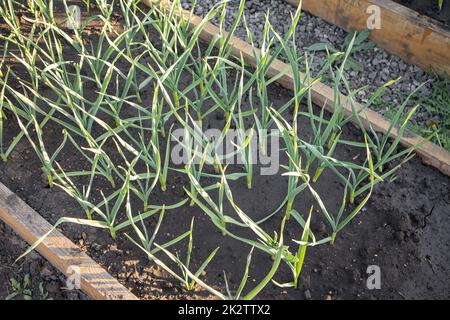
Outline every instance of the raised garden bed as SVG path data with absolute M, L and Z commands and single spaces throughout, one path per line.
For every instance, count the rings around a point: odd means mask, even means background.
M 85 127 L 91 117 L 84 118 L 80 128 L 89 129 L 89 134 L 77 135 L 78 128 L 67 126 L 68 115 L 58 113 L 42 126 L 42 136 L 36 134 L 29 116 L 37 106 L 18 94 L 29 75 L 22 65 L 11 66 L 17 76 L 7 83 L 9 104 L 3 109 L 7 117 L 3 124 L 3 139 L 8 146 L 21 130 L 30 133 L 18 141 L 0 168 L 3 173 L 1 180 L 52 224 L 65 216 L 81 218 L 84 224 L 94 224 L 86 220 L 91 214 L 96 221 L 102 214 L 116 214 L 117 224 L 96 223 L 101 229 L 75 224 L 61 224 L 62 232 L 78 244 L 140 298 L 212 298 L 213 289 L 227 295 L 224 280 L 226 276 L 231 294 L 235 294 L 245 269 L 251 243 L 256 246 L 249 264 L 249 278 L 243 294 L 252 294 L 256 284 L 265 284 L 258 297 L 283 299 L 304 298 L 330 299 L 359 298 L 448 298 L 446 267 L 448 263 L 448 193 L 449 179 L 415 159 L 403 164 L 400 170 L 375 185 L 370 200 L 368 195 L 376 176 L 367 159 L 373 157 L 377 174 L 386 174 L 400 164 L 401 157 L 385 163 L 381 171 L 376 146 L 364 148 L 363 125 L 353 127 L 350 122 L 329 128 L 340 136 L 330 149 L 329 137 L 320 143 L 315 140 L 313 121 L 326 127 L 333 116 L 314 105 L 308 95 L 304 96 L 297 114 L 293 92 L 268 83 L 261 87 L 274 111 L 287 106 L 280 116 L 272 115 L 280 123 L 272 122 L 270 128 L 283 129 L 284 120 L 300 129 L 303 164 L 296 162 L 302 170 L 281 167 L 275 175 L 260 176 L 261 164 L 253 165 L 252 189 L 248 190 L 248 171 L 241 165 L 230 165 L 222 176 L 211 163 L 204 166 L 201 180 L 189 163 L 171 164 L 166 177 L 148 175 L 155 184 L 148 197 L 139 198 L 138 181 L 146 182 L 145 175 L 152 163 L 150 158 L 142 159 L 131 151 L 140 143 L 132 138 L 149 135 L 157 148 L 143 149 L 161 156 L 160 174 L 164 173 L 168 137 L 171 131 L 193 126 L 184 113 L 186 103 L 193 118 L 202 117 L 202 128 L 225 130 L 228 119 L 233 127 L 248 128 L 255 124 L 252 110 L 258 107 L 258 118 L 264 105 L 254 91 L 242 92 L 242 100 L 233 100 L 245 114 L 227 108 L 234 104 L 220 99 L 232 99 L 221 86 L 250 81 L 254 70 L 247 66 L 248 73 L 239 78 L 240 62 L 215 49 L 204 57 L 208 43 L 198 42 L 186 63 L 167 70 L 186 49 L 181 45 L 160 71 L 151 55 L 139 56 L 140 50 L 130 51 L 124 45 L 118 50 L 108 42 L 113 51 L 114 69 L 108 63 L 97 80 L 104 84 L 109 70 L 118 78 L 100 95 L 91 78 L 84 78 L 90 85 L 82 86 L 86 107 L 101 100 L 100 108 L 88 114 L 96 116 L 91 126 Z M 218 54 L 232 64 L 207 91 L 212 101 L 204 104 L 200 112 L 193 112 L 197 98 L 192 90 L 182 98 L 181 107 L 174 110 L 168 106 L 175 101 L 174 92 L 181 93 L 197 79 L 186 68 L 207 57 L 213 61 Z M 298 289 L 280 287 L 267 279 L 269 271 L 276 266 L 276 272 L 269 278 L 281 283 L 292 281 L 292 273 L 284 262 L 276 264 L 282 255 L 289 263 L 287 249 L 279 250 L 280 237 L 270 242 L 242 213 L 244 211 L 255 222 L 277 212 L 259 226 L 271 236 L 281 231 L 286 245 L 295 253 L 299 245 L 291 240 L 301 240 L 305 230 L 311 234 L 302 240 L 312 246 L 308 247 Z M 166 248 L 184 260 L 187 250 L 190 229 L 193 241 L 190 269 L 195 272 L 215 248 L 220 247 L 204 271 L 195 276 L 198 283 L 190 292 L 160 262 L 178 274 L 183 271 L 160 251 L 143 252 L 138 245 L 156 249 L 150 238 L 154 233 L 159 244 L 176 239 L 181 240 Z M 202 189 L 218 183 L 224 188 L 226 176 L 233 197 L 224 202 L 224 213 L 243 224 L 244 228 L 228 223 L 225 230 L 213 224 Z M 307 182 L 321 197 L 321 201 L 302 189 L 293 203 L 294 210 L 283 231 L 283 222 L 288 209 L 277 210 L 286 196 L 288 177 L 281 172 L 292 172 L 309 181 L 306 172 L 313 178 L 319 165 L 325 168 L 317 182 Z M 53 105 L 56 82 L 51 79 L 39 89 L 40 109 L 36 118 L 39 124 L 57 106 L 70 107 L 64 99 Z M 353 200 L 339 175 L 353 170 L 370 173 L 360 183 L 369 187 Z M 335 223 L 344 198 L 348 202 L 342 219 L 353 212 L 359 214 L 335 237 L 333 246 L 328 243 L 338 227 L 328 220 L 324 208 L 332 214 Z M 133 36 L 134 41 L 156 46 L 150 52 L 156 54 L 164 45 L 150 21 L 144 32 Z M 366 285 L 366 270 L 369 265 L 379 265 L 386 280 L 380 290 L 369 290 Z M 130 60 L 119 53 L 122 49 L 138 58 L 140 65 L 155 68 L 154 78 L 145 67 L 125 78 L 119 75 L 130 73 Z M 170 73 L 178 68 L 182 70 L 176 90 L 164 95 L 155 95 L 155 88 L 171 90 Z M 79 54 L 66 42 L 62 57 L 75 68 L 79 62 Z M 167 118 L 163 126 L 154 127 L 155 115 L 150 108 L 159 104 Z M 92 183 L 89 175 L 96 154 L 107 155 L 107 166 L 95 168 Z M 116 114 L 107 108 L 116 106 L 127 83 L 131 84 L 124 107 Z M 151 14 L 157 22 L 181 22 L 164 11 Z M 92 32 L 82 38 L 95 48 L 105 33 Z M 324 153 L 343 164 L 351 165 L 351 170 L 334 167 L 322 157 Z M 44 161 L 44 175 L 42 169 L 42 145 L 50 155 L 59 152 L 52 161 Z M 402 150 L 395 147 L 399 141 L 385 140 L 392 156 Z M 81 197 L 73 191 L 86 192 L 88 185 L 93 193 L 80 204 Z M 63 126 L 75 136 L 59 148 L 64 139 Z M 96 151 L 89 145 L 89 135 L 102 142 Z M 216 189 L 207 189 L 214 203 L 221 203 Z M 310 229 L 301 222 L 307 220 L 310 207 L 314 205 Z M 290 160 L 282 149 L 279 162 L 289 167 Z M 129 223 L 112 239 L 111 234 L 119 223 Z M 336 102 L 334 116 L 343 113 L 342 105 Z M 145 230 L 150 234 L 144 243 L 139 242 L 139 231 L 145 239 Z M 110 206 L 106 211 L 102 194 L 109 198 Z M 366 139 L 383 138 L 369 131 Z M 18 127 L 19 120 L 29 122 L 29 126 Z M 90 75 L 90 68 L 82 68 L 83 75 Z M 141 215 L 150 209 L 155 209 L 151 216 Z M 308 156 L 316 159 L 306 168 Z M 40 137 L 43 144 L 30 145 Z M 137 218 L 133 229 L 130 214 Z M 136 84 L 142 84 L 136 97 Z M 69 91 L 67 97 L 78 97 Z M 183 116 L 176 119 L 175 110 Z M 194 198 L 194 206 L 187 205 Z M 106 95 L 112 100 L 100 99 Z M 324 244 L 315 243 L 323 238 Z

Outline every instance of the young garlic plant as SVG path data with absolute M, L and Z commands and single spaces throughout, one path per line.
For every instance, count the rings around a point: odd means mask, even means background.
M 0 86 L 1 84 L 0 93 L 0 158 L 4 161 L 6 161 L 8 157 L 9 152 L 5 149 L 4 135 L 3 132 L 4 124 L 7 119 L 5 111 L 3 110 L 7 109 L 4 107 L 5 103 L 5 95 L 6 85 L 8 81 L 9 74 L 9 70 L 8 70 L 4 78 L 5 79 L 2 79 L 3 75 L 1 73 L 0 76 Z M 2 65 L 4 60 L 3 59 L 1 64 L 0 62 L 0 74 L 2 69 Z
M 249 292 L 243 296 L 241 295 L 248 278 L 248 274 L 251 257 L 251 251 L 248 257 L 244 275 L 237 291 L 236 295 L 232 295 L 227 285 L 228 299 L 242 299 L 246 300 L 253 299 L 273 278 L 282 260 L 286 259 L 290 261 L 296 259 L 287 249 L 283 242 L 283 234 L 286 220 L 286 216 L 282 220 L 279 235 L 275 232 L 273 237 L 266 233 L 259 225 L 271 217 L 274 213 L 256 222 L 253 221 L 248 215 L 243 212 L 235 202 L 225 173 L 226 167 L 221 167 L 221 180 L 218 184 L 219 191 L 218 204 L 215 203 L 209 195 L 206 189 L 202 187 L 194 177 L 189 176 L 201 197 L 206 201 L 206 205 L 196 198 L 195 203 L 209 216 L 214 224 L 224 234 L 249 245 L 257 248 L 269 254 L 273 257 L 273 265 L 265 277 Z M 236 226 L 247 228 L 253 231 L 258 238 L 257 241 L 239 235 L 226 228 L 226 224 L 232 224 Z M 228 215 L 224 214 L 223 209 L 224 195 L 241 221 L 239 221 Z
M 59 169 L 60 173 L 55 170 L 56 181 L 55 184 L 85 207 L 87 211 L 95 214 L 99 219 L 94 219 L 92 214 L 86 219 L 63 217 L 59 219 L 51 229 L 28 248 L 17 260 L 23 257 L 35 249 L 55 228 L 64 223 L 71 223 L 109 230 L 111 237 L 115 240 L 118 232 L 131 226 L 135 227 L 136 222 L 141 222 L 159 212 L 161 218 L 166 210 L 177 209 L 187 201 L 185 200 L 170 206 L 162 205 L 150 205 L 148 211 L 134 215 L 131 212 L 130 191 L 131 193 L 130 183 L 132 179 L 132 170 L 139 158 L 135 157 L 132 162 L 128 164 L 128 168 L 121 168 L 124 172 L 125 179 L 121 188 L 112 192 L 109 196 L 105 196 L 101 190 L 103 200 L 97 204 L 92 203 L 87 199 L 94 182 L 91 178 L 87 187 L 87 194 L 81 193 L 70 178 L 65 174 L 60 165 L 56 163 Z M 117 222 L 118 214 L 124 207 L 127 214 L 127 218 L 121 222 Z M 170 242 L 165 245 L 170 245 L 177 242 L 187 235 L 186 234 Z M 160 222 L 157 228 L 159 229 Z
M 279 112 L 272 108 L 268 110 L 279 131 L 279 135 L 282 137 L 286 150 L 286 154 L 288 155 L 289 163 L 287 167 L 289 171 L 295 171 L 296 168 L 301 167 L 301 159 L 299 143 L 299 139 L 298 137 L 295 122 L 296 124 L 296 116 L 294 119 L 293 125 L 287 122 Z M 297 175 L 289 175 L 288 180 L 286 206 L 285 217 L 289 220 L 293 206 L 293 204 L 297 194 L 296 191 L 299 180 Z
M 402 104 L 394 116 L 388 129 L 385 134 L 379 136 L 372 126 L 366 119 L 365 111 L 381 93 L 381 92 L 394 81 L 389 82 L 375 92 L 370 99 L 359 108 L 357 108 L 354 98 L 354 92 L 350 91 L 348 83 L 344 76 L 342 79 L 349 93 L 347 101 L 352 107 L 352 115 L 342 119 L 340 126 L 342 127 L 353 118 L 358 127 L 363 133 L 371 152 L 374 156 L 374 165 L 375 177 L 374 184 L 384 181 L 391 177 L 404 163 L 408 161 L 414 156 L 413 151 L 430 138 L 425 139 L 417 145 L 399 151 L 398 148 L 401 138 L 405 133 L 407 129 L 407 123 L 416 110 L 418 106 L 413 107 L 407 114 L 403 120 L 402 117 L 409 100 L 416 91 L 412 92 Z M 371 189 L 371 183 L 367 180 L 371 174 L 367 158 L 362 166 L 356 165 L 354 163 L 343 161 L 336 162 L 333 166 L 342 167 L 349 170 L 349 178 L 334 170 L 335 174 L 339 177 L 344 186 L 349 189 L 349 199 L 350 203 L 354 202 L 356 197 Z M 366 149 L 366 144 L 361 142 L 338 139 L 337 143 L 359 148 Z M 323 170 L 326 167 L 332 168 L 328 161 L 321 161 L 319 169 Z M 395 161 L 400 161 L 387 171 L 382 169 Z M 390 134 L 396 130 L 397 136 L 390 142 Z M 334 150 L 336 143 L 333 146 L 330 150 Z M 327 156 L 332 157 L 328 153 Z
M 252 189 L 253 167 L 255 161 L 253 155 L 254 146 L 252 142 L 254 131 L 253 127 L 248 130 L 246 130 L 243 113 L 239 104 L 237 120 L 235 120 L 236 124 L 237 136 L 237 144 L 234 144 L 237 150 L 239 150 L 240 157 L 245 169 L 246 173 L 246 177 L 247 189 Z
M 65 142 L 58 148 L 56 150 L 52 156 L 49 155 L 44 140 L 43 129 L 45 125 L 53 115 L 56 110 L 50 110 L 42 121 L 38 121 L 37 104 L 33 100 L 29 98 L 24 88 L 24 93 L 17 91 L 8 85 L 7 86 L 8 91 L 14 95 L 16 104 L 7 97 L 5 97 L 6 104 L 8 108 L 15 116 L 17 123 L 21 130 L 21 134 L 25 136 L 29 142 L 42 164 L 42 171 L 47 177 L 49 185 L 52 189 L 53 185 L 52 171 L 53 173 L 53 162 L 63 147 Z M 12 143 L 18 143 L 17 140 Z M 37 141 L 34 140 L 34 136 Z
M 320 154 L 315 147 L 305 142 L 302 143 L 321 161 L 340 179 L 345 179 L 344 175 L 337 168 L 344 168 L 350 173 L 345 186 L 342 203 L 340 209 L 336 215 L 330 214 L 320 197 L 320 196 L 308 183 L 308 188 L 319 207 L 322 213 L 329 223 L 332 229 L 332 233 L 330 241 L 332 245 L 336 237 L 339 232 L 358 214 L 369 199 L 372 193 L 373 187 L 377 180 L 383 180 L 375 171 L 371 152 L 366 137 L 365 138 L 366 163 L 368 167 L 363 166 L 339 160 Z M 367 172 L 369 181 L 365 190 L 367 193 L 363 199 L 358 203 L 352 211 L 346 214 L 345 213 L 348 189 L 352 190 L 350 182 L 355 170 Z M 293 175 L 302 175 L 304 174 L 298 171 Z M 349 200 L 352 200 L 351 195 Z
M 291 270 L 293 277 L 292 282 L 280 284 L 274 280 L 271 280 L 277 285 L 284 288 L 291 287 L 298 288 L 298 284 L 301 272 L 305 258 L 306 254 L 307 247 L 310 246 L 315 245 L 315 243 L 310 243 L 309 240 L 310 237 L 314 237 L 311 231 L 310 226 L 311 218 L 313 210 L 313 206 L 311 206 L 310 211 L 308 217 L 306 221 L 302 220 L 300 215 L 295 215 L 293 216 L 300 220 L 296 220 L 302 225 L 303 230 L 300 241 L 294 240 L 299 246 L 297 251 L 295 254 L 295 259 L 292 261 L 285 260 L 287 264 Z
M 200 180 L 202 176 L 204 167 L 208 157 L 208 153 L 210 148 L 209 143 L 204 144 L 205 140 L 202 134 L 201 129 L 195 121 L 187 115 L 185 123 L 186 125 L 183 130 L 183 136 L 181 140 L 176 137 L 173 138 L 182 149 L 184 162 L 186 164 L 184 169 L 172 169 L 175 171 L 183 173 L 188 172 L 198 180 Z M 195 206 L 194 198 L 197 198 L 197 192 L 191 183 L 190 206 Z M 188 121 L 189 117 L 192 121 L 194 128 L 188 127 Z M 200 148 L 205 150 L 202 152 Z
M 213 259 L 219 249 L 219 247 L 212 251 L 195 273 L 193 273 L 189 270 L 193 248 L 193 226 L 194 218 L 191 222 L 190 230 L 161 245 L 157 244 L 155 241 L 163 220 L 165 212 L 165 207 L 163 206 L 160 212 L 158 221 L 152 234 L 150 235 L 142 219 L 138 219 L 132 216 L 130 201 L 128 201 L 126 211 L 132 226 L 139 240 L 136 240 L 126 233 L 126 237 L 139 248 L 147 254 L 148 258 L 159 266 L 183 284 L 187 291 L 193 290 L 196 283 L 214 295 L 225 300 L 225 296 L 218 291 L 208 285 L 200 279 L 206 268 Z M 182 262 L 180 258 L 166 249 L 176 244 L 186 238 L 187 236 L 189 240 L 185 262 Z M 177 274 L 174 270 L 156 256 L 157 252 L 162 252 L 173 262 L 179 267 L 181 274 Z M 137 224 L 139 221 L 142 228 L 139 228 Z
M 188 246 L 184 263 L 183 264 L 177 253 L 176 260 L 178 265 L 183 275 L 184 282 L 184 286 L 187 291 L 192 291 L 196 285 L 195 278 L 191 280 L 189 274 L 186 270 L 190 268 L 192 252 L 193 250 L 193 232 L 194 218 L 192 218 L 190 230 L 189 235 L 189 239 Z M 198 278 L 205 273 L 206 268 L 213 259 L 220 248 L 218 247 L 212 251 L 209 255 L 203 262 L 194 274 L 195 277 Z

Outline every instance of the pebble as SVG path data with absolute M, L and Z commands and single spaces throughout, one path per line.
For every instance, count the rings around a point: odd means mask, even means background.
M 30 264 L 29 269 L 29 273 L 31 273 L 33 275 L 41 273 L 40 272 L 39 263 L 38 261 L 34 261 Z
M 53 281 L 49 283 L 45 286 L 46 291 L 50 294 L 54 294 L 59 292 L 60 291 L 60 287 L 58 283 L 55 281 Z

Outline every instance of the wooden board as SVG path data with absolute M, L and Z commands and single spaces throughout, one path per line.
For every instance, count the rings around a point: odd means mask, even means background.
M 356 30 L 360 31 L 367 28 L 367 19 L 371 16 L 367 11 L 368 7 L 374 5 L 380 7 L 381 29 L 373 29 L 370 38 L 382 48 L 400 57 L 407 62 L 418 66 L 427 71 L 432 70 L 441 75 L 446 73 L 450 75 L 450 28 L 441 23 L 394 2 L 390 0 L 302 0 L 302 8 L 308 12 L 348 31 Z M 285 0 L 294 6 L 298 6 L 300 0 Z
M 430 142 L 424 142 L 415 152 L 421 157 L 423 162 L 436 168 L 446 175 L 450 175 L 450 152 Z M 334 108 L 334 96 L 333 89 L 319 82 L 312 87 L 312 100 L 316 105 L 325 107 L 328 111 L 333 112 Z M 373 110 L 367 109 L 359 114 L 361 120 L 367 129 L 371 126 L 375 130 L 381 132 L 386 132 L 390 125 L 389 120 Z M 239 38 L 233 36 L 229 43 L 233 53 L 237 58 L 242 55 L 248 65 L 255 66 L 255 61 L 252 46 Z M 272 77 L 288 70 L 277 82 L 286 88 L 293 89 L 293 74 L 290 66 L 277 59 L 272 64 L 267 76 Z M 209 42 L 219 33 L 219 28 L 211 23 L 207 22 L 200 36 L 202 40 Z M 400 141 L 403 146 L 408 147 L 418 144 L 423 141 L 423 138 L 409 131 L 406 131 Z M 182 10 L 181 13 L 184 19 L 189 20 L 190 25 L 194 28 L 199 25 L 202 20 L 200 17 L 194 15 L 190 16 L 188 10 Z M 344 113 L 349 116 L 352 112 L 351 105 L 344 105 Z M 162 7 L 167 7 L 169 4 L 168 0 L 157 1 Z M 153 0 L 143 0 L 144 3 L 149 6 L 153 5 Z M 397 130 L 391 130 L 391 137 L 397 137 Z M 341 95 L 341 101 L 346 101 L 345 95 Z M 356 102 L 356 108 L 360 109 L 361 105 Z
M 72 276 L 74 271 L 79 271 L 81 288 L 83 291 L 93 299 L 100 300 L 138 300 L 137 297 L 130 292 L 100 266 L 87 255 L 79 249 L 79 247 L 55 229 L 37 248 L 37 251 L 49 261 L 54 266 L 60 271 L 67 276 Z M 32 244 L 51 229 L 52 225 L 45 220 L 35 211 L 4 185 L 0 182 L 0 218 L 28 243 Z

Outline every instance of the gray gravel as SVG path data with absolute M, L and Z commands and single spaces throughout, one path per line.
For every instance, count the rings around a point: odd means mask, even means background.
M 380 48 L 376 47 L 368 51 L 355 53 L 354 58 L 364 65 L 364 70 L 360 72 L 349 70 L 346 75 L 353 90 L 367 85 L 368 87 L 358 93 L 357 98 L 363 103 L 373 91 L 390 80 L 401 77 L 400 81 L 391 86 L 386 95 L 383 96 L 383 101 L 391 104 L 400 105 L 402 101 L 402 97 L 414 90 L 423 82 L 431 80 L 422 90 L 421 94 L 426 94 L 430 92 L 432 87 L 433 77 L 416 66 L 408 64 L 397 56 L 391 54 Z M 266 11 L 270 12 L 269 20 L 276 30 L 281 33 L 287 31 L 290 25 L 290 15 L 295 13 L 295 7 L 282 0 L 247 0 L 244 13 L 254 40 L 259 45 L 259 41 L 262 37 Z M 304 49 L 318 42 L 328 42 L 337 48 L 341 47 L 347 34 L 344 30 L 308 13 L 303 12 L 297 29 L 297 44 Z M 203 16 L 219 1 L 203 0 L 198 0 L 194 11 L 196 15 Z M 233 0 L 228 6 L 225 28 L 230 28 L 236 17 L 239 0 Z M 425 126 L 433 116 L 423 108 L 419 108 L 412 120 L 414 123 Z M 241 25 L 236 31 L 235 35 L 243 39 L 247 40 L 245 28 Z M 187 0 L 181 0 L 182 6 L 186 9 L 190 9 L 193 1 Z M 384 114 L 387 110 L 382 103 L 377 106 L 380 113 Z M 212 22 L 216 24 L 219 20 L 217 16 Z

